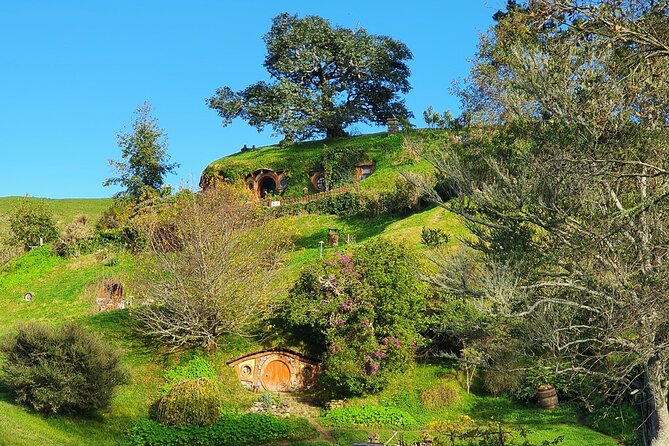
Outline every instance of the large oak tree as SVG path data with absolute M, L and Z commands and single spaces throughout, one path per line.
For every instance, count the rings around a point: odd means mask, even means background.
M 411 116 L 399 94 L 411 90 L 408 78 L 410 73 L 406 61 L 413 57 L 405 44 L 386 36 L 370 35 L 363 29 L 350 29 L 332 26 L 329 21 L 317 16 L 298 17 L 284 13 L 276 17 L 269 32 L 264 36 L 267 52 L 264 64 L 272 79 L 271 83 L 260 81 L 237 93 L 228 87 L 221 87 L 207 102 L 210 108 L 217 110 L 226 126 L 235 118 L 240 117 L 259 130 L 271 125 L 276 133 L 284 134 L 288 141 L 324 134 L 328 137 L 344 136 L 346 127 L 357 122 L 384 124 L 389 117 L 405 118 Z

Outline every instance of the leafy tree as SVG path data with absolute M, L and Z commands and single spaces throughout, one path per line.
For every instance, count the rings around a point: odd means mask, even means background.
M 475 253 L 438 263 L 443 271 L 433 281 L 452 293 L 470 300 L 484 313 L 513 325 L 525 325 L 524 352 L 550 357 L 555 371 L 585 377 L 599 384 L 599 392 L 620 397 L 638 392 L 642 396 L 647 444 L 669 445 L 669 412 L 667 408 L 669 345 L 668 264 L 666 260 L 669 206 L 669 77 L 669 11 L 667 3 L 648 0 L 536 0 L 519 7 L 514 3 L 480 43 L 478 56 L 462 96 L 475 123 L 461 138 L 454 138 L 443 150 L 425 153 L 439 170 L 454 181 L 459 197 L 445 206 L 465 218 L 477 240 L 470 245 Z
M 18 206 L 12 213 L 9 218 L 10 226 L 12 237 L 16 243 L 28 249 L 32 246 L 38 246 L 41 240 L 46 243 L 51 242 L 57 239 L 59 234 L 53 214 L 42 201 L 25 198 L 20 201 Z
M 406 45 L 387 36 L 370 35 L 363 29 L 332 27 L 329 21 L 317 16 L 298 17 L 284 13 L 274 18 L 270 31 L 263 37 L 268 50 L 264 65 L 274 82 L 258 82 L 237 93 L 228 87 L 222 87 L 207 102 L 210 108 L 217 110 L 225 125 L 229 125 L 235 117 L 240 117 L 259 130 L 270 124 L 276 133 L 283 133 L 287 141 L 306 138 L 325 133 L 328 138 L 344 136 L 346 127 L 355 122 L 384 123 L 392 116 L 409 118 L 410 114 L 397 94 L 409 92 L 409 69 L 405 62 L 413 57 Z
M 81 326 L 71 323 L 58 328 L 36 323 L 32 323 L 19 326 L 18 333 L 7 336 L 3 341 L 0 350 L 6 358 L 2 366 L 2 380 L 17 403 L 27 405 L 42 413 L 51 414 L 61 412 L 70 412 L 86 414 L 109 406 L 115 387 L 128 381 L 128 375 L 121 362 L 121 357 L 117 350 L 97 336 L 87 331 Z
M 151 105 L 147 101 L 135 110 L 131 133 L 120 131 L 117 135 L 118 145 L 121 149 L 121 154 L 124 161 L 109 160 L 110 164 L 119 176 L 107 179 L 103 184 L 107 186 L 118 184 L 126 189 L 117 194 L 117 197 L 141 200 L 161 194 L 165 176 L 173 172 L 179 165 L 175 163 L 169 163 L 165 131 L 159 127 L 156 119 L 151 116 Z
M 320 384 L 331 393 L 344 396 L 381 390 L 391 375 L 412 361 L 415 348 L 423 340 L 419 334 L 423 326 L 422 314 L 425 304 L 426 288 L 416 277 L 417 264 L 405 248 L 384 240 L 376 240 L 361 246 L 351 256 L 338 254 L 334 257 L 304 271 L 289 295 L 285 309 L 287 323 L 297 332 L 303 333 L 305 340 L 324 354 L 323 369 L 319 379 Z
M 177 194 L 173 202 L 152 209 L 135 220 L 147 239 L 147 251 L 141 259 L 143 267 L 137 278 L 137 299 L 141 305 L 134 309 L 132 315 L 139 324 L 139 330 L 175 349 L 195 345 L 215 347 L 219 336 L 227 334 L 250 336 L 271 313 L 273 298 L 270 285 L 281 264 L 284 253 L 290 242 L 288 233 L 270 221 L 248 194 L 248 189 L 225 185 L 220 188 L 195 195 L 187 191 Z

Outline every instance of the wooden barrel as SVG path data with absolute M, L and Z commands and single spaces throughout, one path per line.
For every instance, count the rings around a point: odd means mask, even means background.
M 539 387 L 537 394 L 537 398 L 538 404 L 541 408 L 548 409 L 554 409 L 558 404 L 558 400 L 557 393 L 555 389 L 552 385 L 548 385 Z

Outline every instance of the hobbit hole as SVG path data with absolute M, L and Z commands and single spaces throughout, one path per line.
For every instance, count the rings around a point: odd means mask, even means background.
M 227 363 L 234 368 L 241 383 L 245 388 L 256 391 L 262 390 L 276 392 L 284 392 L 308 389 L 313 386 L 319 372 L 320 362 L 289 350 L 277 349 L 270 349 L 246 355 Z
M 270 169 L 258 169 L 246 177 L 246 183 L 251 191 L 259 198 L 264 198 L 270 194 L 279 194 L 287 187 L 287 180 L 283 171 L 274 171 Z

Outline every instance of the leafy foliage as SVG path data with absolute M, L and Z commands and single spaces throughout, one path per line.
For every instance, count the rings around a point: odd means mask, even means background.
M 57 239 L 59 233 L 57 228 L 55 219 L 52 212 L 50 212 L 42 202 L 33 200 L 23 199 L 9 216 L 10 226 L 13 240 L 18 244 L 28 249 L 32 246 L 39 246 L 41 238 L 44 243 L 48 243 Z
M 421 233 L 421 239 L 422 243 L 431 248 L 435 248 L 443 245 L 447 243 L 451 239 L 448 235 L 443 229 L 439 228 L 433 228 L 423 227 Z
M 167 384 L 161 387 L 161 393 L 165 394 L 169 392 L 172 387 L 183 380 L 195 380 L 199 378 L 205 378 L 213 381 L 216 377 L 216 371 L 213 365 L 209 361 L 202 357 L 197 355 L 185 363 L 176 365 L 167 370 L 164 374 Z
M 212 426 L 219 417 L 219 392 L 215 381 L 205 378 L 197 378 L 195 379 L 183 379 L 173 385 L 170 391 L 159 400 L 156 412 L 156 420 L 163 425 L 183 425 Z
M 209 107 L 218 111 L 226 126 L 235 118 L 241 117 L 260 130 L 270 124 L 276 132 L 285 134 L 286 140 L 303 139 L 323 133 L 328 137 L 344 136 L 346 127 L 354 122 L 383 123 L 392 116 L 410 117 L 409 113 L 398 94 L 409 92 L 409 69 L 405 62 L 413 57 L 408 48 L 402 43 L 385 36 L 370 35 L 363 29 L 332 27 L 328 20 L 316 16 L 299 17 L 283 13 L 274 18 L 270 31 L 264 37 L 267 49 L 264 65 L 276 83 L 258 82 L 237 93 L 227 87 L 218 88 L 215 96 L 208 100 Z
M 120 132 L 117 135 L 118 144 L 121 149 L 121 156 L 126 161 L 118 161 L 110 160 L 110 164 L 119 176 L 107 179 L 104 183 L 105 187 L 116 184 L 126 188 L 115 195 L 118 197 L 129 198 L 135 200 L 142 200 L 163 194 L 167 191 L 162 189 L 166 175 L 173 172 L 179 165 L 169 163 L 166 138 L 163 130 L 158 125 L 156 119 L 151 116 L 150 103 L 146 102 L 135 110 L 132 133 Z
M 247 446 L 285 440 L 301 440 L 314 437 L 318 435 L 307 420 L 299 418 L 283 419 L 268 415 L 256 414 L 239 414 L 224 413 L 215 424 L 209 427 L 193 426 L 164 426 L 152 420 L 145 419 L 135 422 L 128 433 L 131 444 L 137 446 Z
M 87 225 L 88 220 L 84 215 L 76 217 L 70 224 L 68 224 L 65 228 L 62 234 L 53 247 L 55 252 L 61 256 L 77 256 L 86 250 L 87 246 L 91 244 L 91 239 L 94 231 Z
M 356 248 L 351 256 L 339 254 L 304 271 L 286 301 L 285 316 L 289 324 L 305 334 L 305 341 L 316 344 L 324 354 L 323 370 L 319 378 L 320 384 L 331 393 L 339 395 L 361 394 L 380 390 L 390 375 L 412 361 L 414 350 L 422 341 L 419 333 L 422 327 L 421 315 L 425 304 L 426 288 L 414 277 L 418 266 L 405 247 L 383 240 L 375 240 Z
M 362 148 L 355 146 L 324 146 L 321 157 L 320 162 L 324 170 L 327 189 L 333 189 L 353 181 L 355 174 L 355 166 L 364 160 L 368 157 Z
M 86 413 L 105 408 L 110 404 L 114 389 L 127 381 L 127 374 L 121 364 L 120 354 L 111 346 L 79 325 L 71 323 L 58 328 L 35 323 L 20 325 L 17 334 L 6 337 L 1 347 L 2 353 L 7 357 L 3 365 L 3 382 L 10 391 L 17 403 L 29 406 L 40 412 L 47 414 L 62 412 Z
M 334 426 L 351 426 L 374 427 L 385 427 L 408 428 L 415 427 L 417 424 L 415 419 L 405 411 L 392 407 L 366 405 L 361 407 L 348 407 L 338 408 L 330 410 L 325 414 L 324 419 L 330 424 Z

